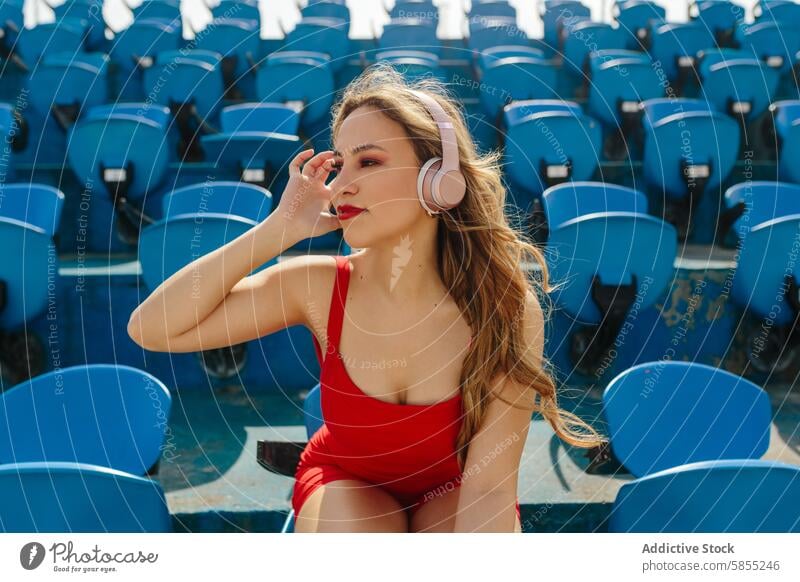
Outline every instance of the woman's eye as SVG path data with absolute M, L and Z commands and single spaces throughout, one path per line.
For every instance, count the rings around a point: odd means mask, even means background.
M 342 166 L 342 162 L 335 162 L 331 164 L 331 173 L 337 173 L 341 171 Z
M 378 164 L 379 163 L 375 160 L 369 159 L 365 159 L 361 161 L 363 167 L 364 166 L 370 166 Z

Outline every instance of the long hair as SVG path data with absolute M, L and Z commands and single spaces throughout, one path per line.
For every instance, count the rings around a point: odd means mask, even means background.
M 501 176 L 499 151 L 479 154 L 456 100 L 449 96 L 443 84 L 427 77 L 411 83 L 388 64 L 378 62 L 348 84 L 332 112 L 332 136 L 336 135 L 346 117 L 358 107 L 371 105 L 405 128 L 420 162 L 442 154 L 439 130 L 425 107 L 409 89 L 424 91 L 436 99 L 452 119 L 456 133 L 461 170 L 466 179 L 467 192 L 460 206 L 438 215 L 438 269 L 443 282 L 470 325 L 474 335 L 461 372 L 460 385 L 465 417 L 457 439 L 458 459 L 463 469 L 469 443 L 480 427 L 488 405 L 492 383 L 500 375 L 528 388 L 534 412 L 540 412 L 563 441 L 582 448 L 596 447 L 605 441 L 592 427 L 573 414 L 559 407 L 554 376 L 546 371 L 548 361 L 538 359 L 524 342 L 522 321 L 529 293 L 534 292 L 544 307 L 547 293 L 552 290 L 543 253 L 535 244 L 511 227 L 505 213 L 506 193 Z M 538 269 L 538 277 L 529 277 L 522 264 Z

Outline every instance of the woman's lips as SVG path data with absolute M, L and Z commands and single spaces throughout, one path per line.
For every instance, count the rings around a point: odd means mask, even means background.
M 346 220 L 354 217 L 364 211 L 364 209 L 350 206 L 343 206 L 337 209 L 337 215 L 340 220 Z

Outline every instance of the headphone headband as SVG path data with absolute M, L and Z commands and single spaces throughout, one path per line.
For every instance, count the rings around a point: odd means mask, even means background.
M 411 90 L 423 103 L 431 114 L 439 129 L 442 146 L 442 166 L 440 171 L 444 173 L 451 171 L 458 171 L 459 167 L 458 148 L 454 126 L 451 119 L 437 101 L 432 97 L 421 91 L 415 90 Z

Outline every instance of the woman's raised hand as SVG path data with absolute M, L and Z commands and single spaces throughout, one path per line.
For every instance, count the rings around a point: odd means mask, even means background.
M 333 152 L 329 150 L 313 155 L 314 149 L 309 149 L 297 154 L 290 164 L 288 182 L 276 211 L 281 213 L 289 228 L 299 236 L 301 240 L 326 234 L 341 227 L 338 218 L 329 212 L 333 191 L 325 182 L 333 168 Z

